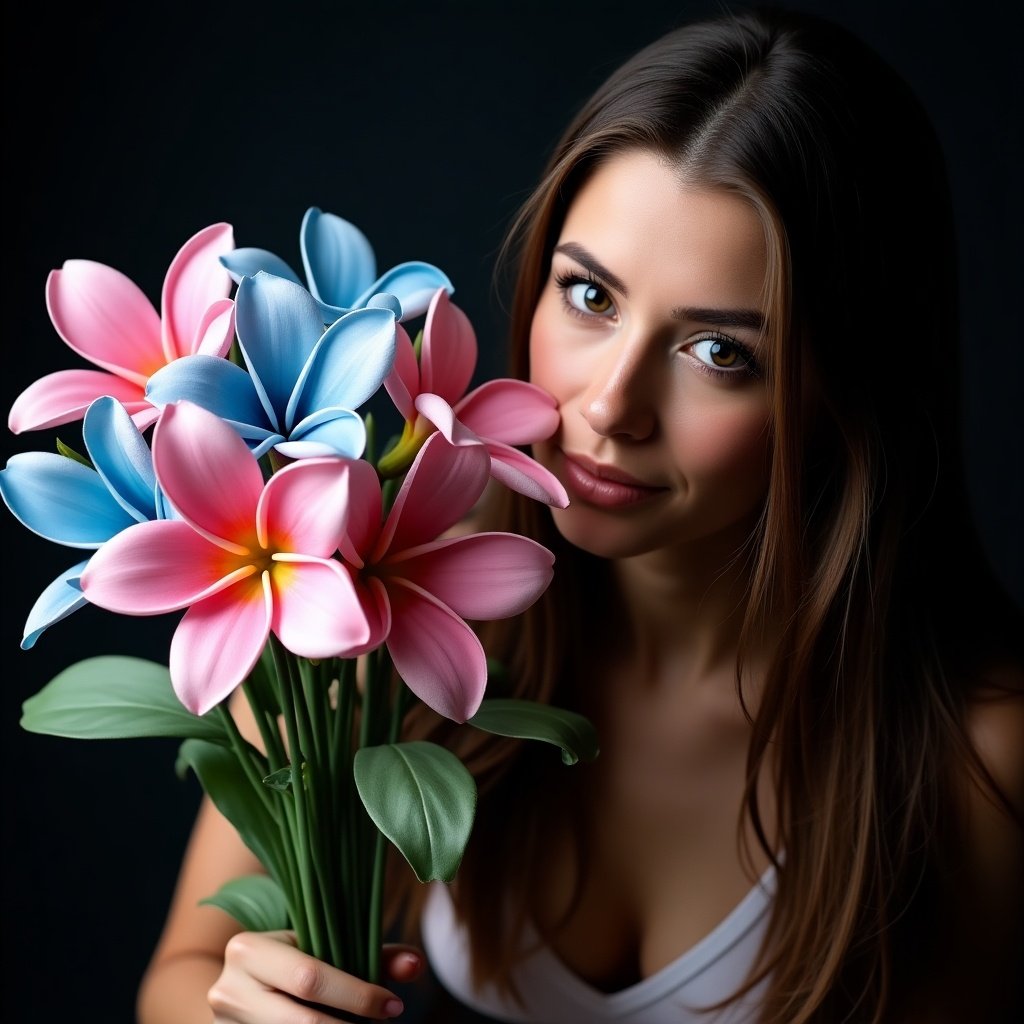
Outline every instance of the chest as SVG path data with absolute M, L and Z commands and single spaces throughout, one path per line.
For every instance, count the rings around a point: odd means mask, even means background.
M 744 864 L 739 848 L 749 731 L 738 708 L 718 690 L 688 694 L 647 692 L 642 699 L 612 699 L 601 721 L 601 755 L 584 781 L 585 797 L 576 830 L 565 827 L 552 837 L 551 852 L 536 888 L 535 919 L 548 934 L 551 948 L 575 974 L 601 990 L 615 991 L 640 981 L 670 964 L 714 930 L 746 896 L 769 863 L 745 822 L 753 862 Z M 771 795 L 763 785 L 758 794 L 766 820 L 771 820 Z

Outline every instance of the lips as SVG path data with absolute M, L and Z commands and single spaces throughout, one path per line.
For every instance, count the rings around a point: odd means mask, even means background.
M 625 507 L 649 500 L 667 492 L 669 488 L 646 485 L 621 469 L 597 463 L 582 454 L 563 454 L 565 466 L 566 485 L 576 496 L 593 505 L 608 508 Z

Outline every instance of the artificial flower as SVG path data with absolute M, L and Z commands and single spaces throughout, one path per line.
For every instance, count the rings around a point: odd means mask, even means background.
M 92 467 L 65 455 L 48 452 L 15 453 L 0 474 L 0 495 L 21 523 L 45 539 L 74 548 L 95 549 L 132 525 L 172 515 L 157 484 L 149 447 L 122 404 L 110 397 L 100 397 L 89 406 L 83 420 L 83 436 Z M 22 650 L 31 648 L 46 629 L 88 603 L 78 584 L 88 558 L 64 571 L 45 588 L 29 612 L 21 644 Z
M 160 413 L 145 397 L 146 382 L 159 368 L 194 352 L 224 357 L 230 347 L 234 329 L 230 294 L 232 280 L 218 259 L 234 246 L 232 226 L 219 222 L 197 232 L 178 250 L 164 278 L 160 314 L 134 281 L 105 264 L 87 260 L 69 260 L 48 275 L 45 300 L 51 321 L 66 345 L 101 370 L 61 370 L 40 378 L 19 395 L 10 410 L 8 424 L 13 433 L 46 428 L 81 419 L 94 398 L 110 395 L 123 403 L 140 429 L 148 428 Z
M 112 611 L 135 615 L 159 614 L 188 608 L 171 639 L 170 670 L 173 689 L 187 708 L 200 716 L 228 696 L 249 674 L 273 632 L 288 650 L 307 658 L 326 658 L 367 641 L 370 630 L 350 577 L 334 555 L 341 530 L 347 463 L 337 458 L 308 459 L 285 466 L 265 483 L 259 463 L 238 434 L 215 415 L 190 402 L 167 405 L 154 431 L 153 456 L 156 477 L 181 519 L 142 523 L 121 532 L 97 551 L 81 576 L 81 586 L 88 600 Z
M 516 447 L 550 438 L 560 424 L 556 403 L 547 392 L 530 383 L 513 379 L 493 379 L 465 394 L 478 361 L 475 333 L 468 318 L 441 288 L 434 293 L 427 312 L 419 360 L 405 330 L 399 330 L 394 367 L 383 383 L 406 423 L 397 445 L 380 460 L 379 467 L 386 476 L 405 469 L 426 439 L 438 428 L 452 445 L 482 444 L 490 455 L 490 474 L 514 491 L 564 509 L 570 501 L 558 478 Z
M 318 302 L 324 324 L 330 324 L 349 311 L 366 306 L 371 298 L 381 292 L 396 295 L 401 305 L 400 320 L 407 320 L 422 314 L 436 289 L 442 287 L 450 293 L 454 289 L 447 276 L 435 266 L 419 261 L 402 262 L 377 278 L 375 254 L 369 241 L 359 229 L 339 216 L 310 207 L 304 215 L 300 229 L 300 249 L 308 290 Z M 298 275 L 285 260 L 264 248 L 247 247 L 236 249 L 220 258 L 236 283 L 263 271 L 302 285 Z
M 362 308 L 345 314 L 325 330 L 316 301 L 301 285 L 265 272 L 241 279 L 235 298 L 237 342 L 246 367 L 202 354 L 178 360 L 150 378 L 146 397 L 159 406 L 184 399 L 208 409 L 231 424 L 260 457 L 272 448 L 287 458 L 300 459 L 329 455 L 359 458 L 366 443 L 365 425 L 355 410 L 376 392 L 395 359 L 396 317 L 393 305 Z
M 346 653 L 357 654 L 385 643 L 396 668 L 409 689 L 435 711 L 459 723 L 473 716 L 483 696 L 487 678 L 486 659 L 480 641 L 464 619 L 488 620 L 517 615 L 540 596 L 552 579 L 553 554 L 543 546 L 518 534 L 486 533 L 443 539 L 438 537 L 462 519 L 479 498 L 489 476 L 489 457 L 482 445 L 453 446 L 435 432 L 420 449 L 382 526 L 382 491 L 376 471 L 364 460 L 348 463 L 345 530 L 339 549 L 352 570 L 356 592 L 371 630 L 366 643 Z

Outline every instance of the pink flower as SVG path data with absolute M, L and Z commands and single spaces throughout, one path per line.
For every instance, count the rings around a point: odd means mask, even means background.
M 507 533 L 487 533 L 437 540 L 438 536 L 459 521 L 478 499 L 488 479 L 490 458 L 481 444 L 456 447 L 434 432 L 420 450 L 382 527 L 381 489 L 376 471 L 365 461 L 349 462 L 346 527 L 339 551 L 352 568 L 356 593 L 370 627 L 369 640 L 346 653 L 359 654 L 385 642 L 398 672 L 410 689 L 435 711 L 459 723 L 474 715 L 484 694 L 487 676 L 486 659 L 479 639 L 463 619 L 490 620 L 516 615 L 534 602 L 551 582 L 554 557 L 546 548 L 527 538 Z
M 153 458 L 158 483 L 183 519 L 140 523 L 119 533 L 96 552 L 82 576 L 80 585 L 89 601 L 108 610 L 133 615 L 151 615 L 189 608 L 174 633 L 170 653 L 170 672 L 175 691 L 188 710 L 201 715 L 228 696 L 249 675 L 272 631 L 291 652 L 310 658 L 329 657 L 366 642 L 371 632 L 348 572 L 334 556 L 342 529 L 349 462 L 338 458 L 312 458 L 286 466 L 264 484 L 259 464 L 241 437 L 217 416 L 189 402 L 166 405 L 154 431 Z
M 379 467 L 386 476 L 404 470 L 426 438 L 437 429 L 454 445 L 483 444 L 491 458 L 490 474 L 511 489 L 551 505 L 565 508 L 570 500 L 558 479 L 516 447 L 548 439 L 559 426 L 559 414 L 553 398 L 538 386 L 512 379 L 492 379 L 465 395 L 476 365 L 477 345 L 472 325 L 463 311 L 450 302 L 446 290 L 438 288 L 428 308 L 419 362 L 406 332 L 400 329 L 394 367 L 384 384 L 407 425 L 397 446 L 380 460 Z
M 234 337 L 233 302 L 228 296 L 233 282 L 218 258 L 234 247 L 232 226 L 218 222 L 194 234 L 176 254 L 164 278 L 161 316 L 135 282 L 110 266 L 89 260 L 69 260 L 48 275 L 45 297 L 51 321 L 66 345 L 101 370 L 61 370 L 38 379 L 19 395 L 9 413 L 9 428 L 15 433 L 46 428 L 81 419 L 92 400 L 108 394 L 124 404 L 140 431 L 153 424 L 160 412 L 145 399 L 146 382 L 158 369 L 181 356 L 196 353 L 225 356 Z

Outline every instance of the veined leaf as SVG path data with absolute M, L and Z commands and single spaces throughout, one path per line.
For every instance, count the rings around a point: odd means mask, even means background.
M 270 931 L 288 928 L 291 924 L 287 902 L 280 885 L 267 875 L 255 874 L 233 879 L 222 886 L 213 896 L 202 899 L 200 903 L 219 907 L 233 917 L 248 931 Z
M 421 882 L 436 880 L 450 882 L 454 877 L 468 841 L 475 815 L 477 790 L 474 779 L 456 755 L 435 743 L 416 741 L 361 748 L 354 757 L 354 778 L 362 802 L 378 829 L 401 851 Z
M 28 731 L 42 734 L 84 739 L 102 739 L 156 737 L 199 738 L 226 745 L 228 739 L 218 717 L 212 712 L 200 717 L 187 710 L 172 690 L 168 667 L 145 659 L 123 656 L 98 656 L 79 661 L 58 674 L 37 693 L 24 702 L 21 726 Z
M 565 764 L 575 764 L 578 760 L 591 761 L 598 757 L 599 749 L 596 732 L 591 722 L 583 715 L 537 702 L 511 699 L 484 699 L 477 713 L 467 723 L 487 732 L 514 738 L 538 740 L 558 745 L 562 750 L 562 759 Z

